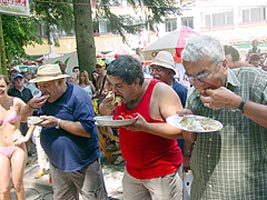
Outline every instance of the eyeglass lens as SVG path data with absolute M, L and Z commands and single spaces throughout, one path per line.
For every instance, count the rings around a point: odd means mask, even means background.
M 154 72 L 154 71 L 158 73 L 162 72 L 161 71 L 161 68 L 159 67 L 149 67 L 149 69 L 150 73 Z

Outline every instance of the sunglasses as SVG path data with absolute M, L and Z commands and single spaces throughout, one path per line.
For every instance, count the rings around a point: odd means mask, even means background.
M 96 69 L 101 69 L 102 67 L 103 66 L 96 65 Z

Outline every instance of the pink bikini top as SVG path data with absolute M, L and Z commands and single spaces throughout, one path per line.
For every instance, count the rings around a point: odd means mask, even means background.
M 20 116 L 16 113 L 18 112 L 14 110 L 13 112 L 8 115 L 6 120 L 1 119 L 0 122 L 0 126 L 5 122 L 12 123 L 13 124 L 19 121 L 20 121 Z

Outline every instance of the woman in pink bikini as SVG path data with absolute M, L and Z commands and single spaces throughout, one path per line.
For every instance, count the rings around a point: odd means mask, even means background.
M 15 143 L 18 139 L 22 137 L 20 130 L 20 123 L 22 116 L 22 112 L 23 108 L 26 104 L 20 99 L 15 97 L 8 96 L 7 91 L 9 87 L 9 82 L 8 78 L 4 75 L 0 75 L 0 164 L 1 168 L 0 189 L 0 200 L 11 200 L 11 196 L 10 192 L 11 186 L 10 175 L 10 171 L 12 171 L 12 181 L 16 195 L 17 200 L 25 200 L 25 195 L 23 181 L 23 175 L 26 163 L 27 157 L 27 152 L 26 148 L 25 143 L 19 145 L 15 145 Z

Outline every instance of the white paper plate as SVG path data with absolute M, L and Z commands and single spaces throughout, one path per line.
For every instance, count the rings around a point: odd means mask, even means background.
M 96 120 L 96 125 L 99 126 L 108 126 L 113 127 L 126 126 L 131 124 L 135 122 L 138 118 L 138 115 L 136 118 L 123 120 L 114 120 L 113 121 L 112 116 L 98 116 L 94 117 L 95 122 Z
M 171 116 L 166 119 L 167 123 L 174 126 L 178 128 L 186 131 L 203 133 L 214 132 L 219 130 L 223 128 L 223 127 L 222 123 L 218 121 L 207 117 L 195 115 L 188 115 L 182 116 L 175 115 Z

